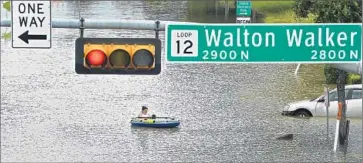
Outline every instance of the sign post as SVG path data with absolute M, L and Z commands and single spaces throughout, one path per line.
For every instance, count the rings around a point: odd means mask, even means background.
M 51 27 L 52 29 L 51 20 L 51 1 L 50 0 L 46 1 L 11 1 L 12 13 L 12 48 L 51 48 Z
M 252 13 L 251 5 L 251 1 L 249 0 L 242 1 L 238 0 L 237 2 L 236 0 L 236 23 L 239 24 L 246 24 L 251 23 L 251 11 Z
M 327 120 L 327 140 L 329 140 L 329 108 L 330 104 L 329 97 L 329 89 L 330 88 L 326 87 L 324 89 L 325 94 L 324 99 L 324 103 L 326 108 Z
M 362 43 L 361 32 L 362 34 L 362 24 L 346 24 L 343 23 L 339 24 L 246 24 L 242 25 L 236 24 L 168 24 L 166 27 L 166 44 L 165 48 L 168 62 L 181 63 L 345 63 L 356 63 L 361 61 Z

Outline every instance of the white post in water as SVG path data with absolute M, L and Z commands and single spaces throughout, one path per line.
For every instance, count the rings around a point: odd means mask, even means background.
M 327 87 L 325 87 L 325 98 L 324 96 L 325 100 L 324 101 L 326 109 L 327 119 L 327 142 L 329 139 L 329 108 L 330 104 L 329 97 L 329 88 Z
M 335 134 L 334 147 L 334 152 L 336 152 L 338 139 L 339 130 L 339 126 L 340 120 L 337 119 L 336 128 Z
M 341 103 L 338 103 L 338 110 L 337 117 L 336 130 L 335 135 L 334 148 L 334 152 L 336 152 L 338 140 L 339 133 L 340 121 L 342 117 L 342 107 L 343 107 Z
M 298 64 L 295 71 L 295 74 L 296 76 L 300 67 L 300 64 Z

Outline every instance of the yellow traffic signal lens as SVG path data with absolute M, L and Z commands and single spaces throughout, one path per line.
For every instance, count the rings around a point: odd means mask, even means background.
M 107 63 L 107 59 L 106 59 L 107 57 L 105 53 L 102 50 L 96 49 L 92 50 L 86 55 L 86 62 L 88 66 L 94 67 L 98 67 L 103 66 Z
M 129 66 L 130 65 L 130 61 L 131 59 L 130 54 L 126 51 L 122 49 L 117 49 L 111 53 L 109 57 L 109 61 L 112 67 L 117 68 L 125 68 Z
M 139 49 L 141 50 L 138 50 L 134 53 L 133 58 L 133 62 L 134 66 L 138 68 L 141 67 L 146 67 L 148 68 L 153 67 L 154 62 L 154 58 L 153 54 L 149 51 L 144 49 Z

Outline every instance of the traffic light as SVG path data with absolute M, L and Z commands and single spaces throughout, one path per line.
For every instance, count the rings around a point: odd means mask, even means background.
M 76 73 L 81 74 L 131 74 L 156 75 L 161 72 L 161 40 L 154 38 L 79 38 L 76 40 L 75 53 L 75 65 Z

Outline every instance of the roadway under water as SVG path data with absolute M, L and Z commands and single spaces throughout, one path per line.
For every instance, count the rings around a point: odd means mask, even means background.
M 280 110 L 289 102 L 319 95 L 323 92 L 323 85 L 313 81 L 316 77 L 318 69 L 307 70 L 311 65 L 302 65 L 300 78 L 293 75 L 296 65 L 258 64 L 163 64 L 161 75 L 156 76 L 96 75 L 76 75 L 74 68 L 74 43 L 80 32 L 76 29 L 53 29 L 53 48 L 49 50 L 12 49 L 10 41 L 1 40 L 1 161 L 8 162 L 16 161 L 23 162 L 65 162 L 80 161 L 85 162 L 98 161 L 121 162 L 132 161 L 167 162 L 171 161 L 188 162 L 194 161 L 289 162 L 322 162 L 341 161 L 358 162 L 362 157 L 362 141 L 361 120 L 351 121 L 350 143 L 346 156 L 342 152 L 332 153 L 335 127 L 335 119 L 330 119 L 330 130 L 328 143 L 326 136 L 326 118 L 299 119 L 280 116 Z M 180 1 L 173 2 L 125 1 L 102 2 L 90 1 L 82 2 L 80 7 L 78 1 L 53 2 L 52 14 L 54 18 L 79 18 L 79 14 L 85 18 L 104 19 L 139 19 L 185 21 L 191 16 L 187 14 L 186 2 Z M 181 119 L 181 127 L 174 129 L 148 129 L 130 128 L 129 120 L 138 113 L 144 104 L 148 105 L 152 113 L 161 116 L 173 116 Z M 154 37 L 153 31 L 112 30 L 85 30 L 85 37 Z M 295 138 L 291 141 L 273 140 L 282 133 L 293 133 Z M 162 31 L 161 38 L 164 44 L 164 35 Z M 6 16 L 2 10 L 2 19 Z M 218 18 L 211 16 L 214 22 Z

